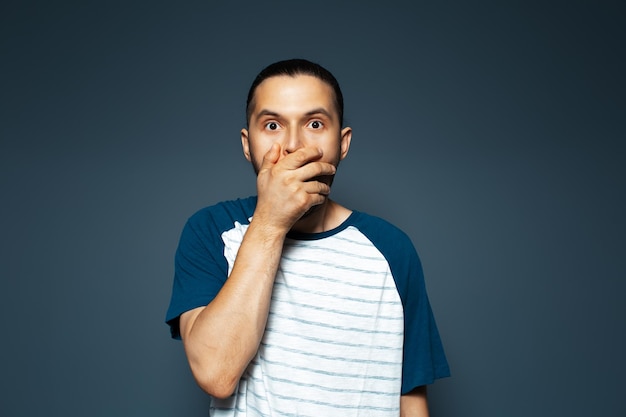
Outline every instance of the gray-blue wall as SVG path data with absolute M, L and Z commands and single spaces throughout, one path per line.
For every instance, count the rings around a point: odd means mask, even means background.
M 180 343 L 170 339 L 163 321 L 171 286 L 174 252 L 183 222 L 197 209 L 221 200 L 254 193 L 254 175 L 240 151 L 239 132 L 244 122 L 244 104 L 248 86 L 260 68 L 280 58 L 303 57 L 322 63 L 334 72 L 345 90 L 347 122 L 355 129 L 351 153 L 340 169 L 333 192 L 336 201 L 386 218 L 408 231 L 421 255 L 431 299 L 454 375 L 430 387 L 434 416 L 494 417 L 537 416 L 625 416 L 626 286 L 625 239 L 625 9 L 616 3 L 580 2 L 415 2 L 339 5 L 321 2 L 142 2 L 19 2 L 0 8 L 0 262 L 0 315 L 4 324 L 0 360 L 0 416 L 206 416 L 207 398 L 193 383 Z

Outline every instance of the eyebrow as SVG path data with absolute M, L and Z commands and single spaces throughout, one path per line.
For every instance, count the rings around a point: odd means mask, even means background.
M 266 109 L 263 109 L 256 115 L 255 116 L 257 119 L 266 116 L 277 117 L 281 116 L 277 113 Z
M 320 107 L 312 110 L 306 113 L 306 116 L 312 116 L 317 114 L 321 114 L 325 116 L 330 119 L 333 119 L 333 117 L 331 113 L 329 112 L 324 108 Z

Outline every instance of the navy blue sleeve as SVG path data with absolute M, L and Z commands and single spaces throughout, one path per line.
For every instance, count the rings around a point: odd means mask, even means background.
M 205 306 L 214 299 L 226 280 L 228 272 L 228 266 L 223 254 L 224 245 L 221 239 L 221 234 L 210 212 L 205 209 L 197 213 L 188 220 L 182 232 L 175 257 L 175 273 L 171 300 L 166 316 L 166 322 L 169 324 L 172 338 L 180 339 L 179 319 L 181 314 L 197 307 Z
M 404 342 L 403 363 L 402 394 L 406 394 L 416 387 L 433 383 L 435 379 L 449 376 L 450 372 L 432 310 L 427 294 L 420 260 L 412 244 L 405 252 L 406 256 L 401 265 L 391 267 L 392 273 L 399 288 L 400 294 L 404 307 Z
M 381 252 L 388 262 L 402 302 L 404 311 L 404 334 L 402 383 L 401 394 L 407 394 L 416 387 L 433 383 L 435 379 L 450 376 L 449 368 L 427 294 L 420 259 L 409 237 L 399 229 L 383 220 L 375 217 L 362 214 L 359 218 L 359 228 Z

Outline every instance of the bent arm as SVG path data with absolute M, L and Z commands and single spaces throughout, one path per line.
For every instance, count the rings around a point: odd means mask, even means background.
M 256 209 L 240 246 L 231 273 L 214 299 L 205 307 L 200 307 L 182 314 L 180 318 L 180 330 L 190 367 L 200 387 L 212 396 L 224 398 L 232 394 L 241 376 L 256 353 L 265 330 L 275 276 L 279 265 L 284 241 L 287 233 L 298 219 L 313 206 L 324 202 L 330 190 L 328 185 L 312 180 L 316 176 L 334 174 L 335 168 L 332 164 L 316 161 L 322 156 L 318 148 L 303 148 L 281 159 L 281 148 L 275 143 L 265 156 L 257 178 L 258 199 Z
M 217 296 L 205 307 L 196 308 L 181 315 L 180 322 L 181 333 L 187 357 L 193 374 L 200 387 L 211 395 L 220 398 L 228 397 L 232 393 L 245 369 L 256 353 L 266 325 L 274 279 L 279 262 L 285 235 L 255 222 L 253 218 L 240 247 L 232 272 Z
M 400 417 L 428 417 L 429 415 L 427 399 L 427 390 L 426 386 L 421 386 L 416 388 L 407 394 L 401 396 L 400 405 Z

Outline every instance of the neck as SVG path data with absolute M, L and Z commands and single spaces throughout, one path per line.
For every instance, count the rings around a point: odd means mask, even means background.
M 350 215 L 351 211 L 335 202 L 329 199 L 327 199 L 323 204 L 313 207 L 299 220 L 295 223 L 291 230 L 302 233 L 320 233 L 337 227 Z

